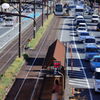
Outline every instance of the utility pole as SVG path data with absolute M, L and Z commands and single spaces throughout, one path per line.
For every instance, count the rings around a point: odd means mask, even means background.
M 43 0 L 42 1 L 42 27 L 43 25 L 43 10 L 44 12 L 43 4 Z
M 18 55 L 19 53 L 19 57 L 21 57 L 21 1 L 19 0 L 19 41 L 18 46 L 19 50 Z
M 35 17 L 36 13 L 35 6 L 35 0 L 34 1 L 34 27 L 33 38 L 35 38 L 36 28 L 36 24 Z
M 48 0 L 47 1 L 47 20 L 48 18 Z

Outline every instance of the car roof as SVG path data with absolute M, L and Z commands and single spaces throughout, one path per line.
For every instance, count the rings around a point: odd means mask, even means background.
M 100 55 L 96 55 L 94 56 L 92 57 L 94 58 L 100 58 Z
M 98 48 L 96 45 L 92 44 L 88 44 L 87 43 L 86 48 L 91 48 L 89 47 L 94 48 Z
M 79 33 L 89 34 L 89 32 L 87 31 L 83 31 L 85 32 L 81 32 Z
M 100 68 L 95 68 L 95 72 L 100 72 Z
M 75 17 L 77 18 L 85 18 L 83 16 L 79 15 L 77 16 Z
M 79 23 L 79 25 L 86 25 L 86 23 Z
M 82 34 L 87 34 L 85 35 L 90 34 L 86 31 L 82 32 L 80 32 L 80 36 Z
M 88 29 L 85 27 L 79 27 L 76 29 Z
M 93 36 L 87 36 L 86 39 L 95 39 L 95 37 Z
M 95 14 L 94 14 L 91 16 L 99 16 Z

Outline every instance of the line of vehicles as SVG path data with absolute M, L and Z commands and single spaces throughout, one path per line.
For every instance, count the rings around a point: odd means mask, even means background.
M 90 67 L 92 72 L 93 70 L 94 75 L 93 76 L 94 80 L 94 84 L 95 92 L 100 92 L 100 49 L 97 45 L 97 42 L 95 37 L 94 36 L 90 36 L 92 35 L 88 32 L 88 27 L 85 19 L 84 18 L 84 10 L 82 11 L 81 9 L 80 11 L 75 9 L 75 13 L 74 26 L 77 37 L 78 36 L 80 43 L 81 41 L 84 45 L 84 48 L 85 60 L 88 61 L 86 60 L 90 61 Z M 98 25 L 99 21 L 100 20 L 98 15 L 96 14 L 92 14 L 91 17 L 92 15 L 91 19 L 91 23 L 94 23 Z

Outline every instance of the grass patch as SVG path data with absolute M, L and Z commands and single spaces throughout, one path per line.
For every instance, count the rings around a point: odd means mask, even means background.
M 4 74 L 0 76 L 0 100 L 4 100 L 3 99 L 7 93 L 9 89 L 13 83 L 15 79 L 16 75 L 17 75 L 21 68 L 24 63 L 24 59 L 22 58 L 18 58 L 18 56 L 15 60 L 5 72 Z
M 49 25 L 53 17 L 53 14 L 48 17 L 48 20 L 45 21 L 43 27 L 41 26 L 37 32 L 36 31 L 36 35 L 35 39 L 33 39 L 29 42 L 28 46 L 29 48 L 33 48 L 34 49 L 39 42 L 41 38 L 45 32 Z

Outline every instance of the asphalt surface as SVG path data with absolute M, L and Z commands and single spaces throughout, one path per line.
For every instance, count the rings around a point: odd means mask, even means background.
M 66 46 L 67 44 L 67 48 L 68 47 L 66 51 L 67 51 L 66 54 L 67 69 L 66 73 L 68 77 L 66 79 L 65 97 L 65 100 L 69 95 L 69 99 L 76 98 L 78 100 L 99 100 L 100 96 L 100 94 L 99 93 L 95 93 L 94 90 L 94 81 L 92 77 L 93 77 L 93 72 L 91 72 L 90 67 L 90 62 L 85 60 L 84 45 L 83 43 L 79 41 L 79 37 L 77 36 L 76 35 L 76 31 L 74 29 L 74 21 L 73 23 L 74 18 L 74 14 L 75 12 L 73 8 L 70 12 L 70 16 L 68 17 L 63 17 L 64 21 L 63 22 L 62 33 L 60 34 L 64 34 L 61 37 L 61 41 L 65 43 Z M 96 31 L 96 25 L 95 23 L 91 23 L 91 15 L 87 15 L 86 12 L 84 16 L 86 21 L 86 22 L 88 26 L 88 30 L 91 36 L 95 36 L 96 37 L 97 45 L 98 46 L 100 46 L 100 36 L 99 32 Z M 71 52 L 72 49 L 72 54 Z

